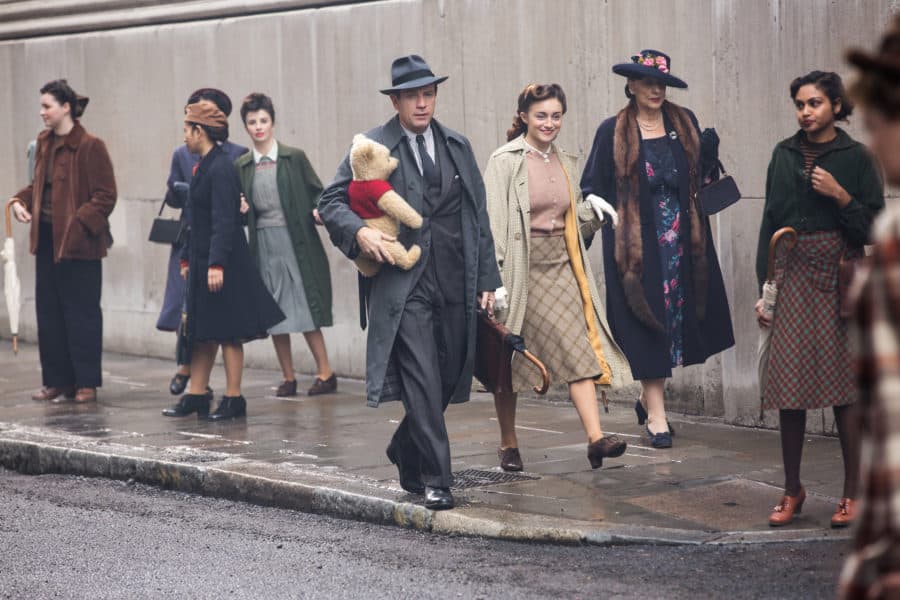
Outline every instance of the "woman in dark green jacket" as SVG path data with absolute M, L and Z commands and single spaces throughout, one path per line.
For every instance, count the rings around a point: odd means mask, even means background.
M 801 130 L 776 146 L 768 169 L 765 204 L 758 246 L 757 271 L 760 287 L 765 279 L 771 237 L 779 228 L 792 227 L 798 232 L 798 244 L 788 253 L 780 253 L 776 262 L 777 303 L 774 316 L 765 311 L 761 300 L 755 305 L 760 328 L 771 328 L 770 347 L 765 381 L 760 383 L 764 409 L 779 409 L 785 484 L 783 497 L 768 519 L 771 526 L 787 525 L 800 510 L 806 495 L 799 478 L 807 410 L 832 406 L 841 443 L 845 474 L 843 497 L 832 519 L 832 527 L 847 526 L 854 517 L 859 458 L 859 434 L 852 422 L 855 388 L 847 335 L 847 321 L 840 315 L 839 266 L 842 261 L 862 256 L 874 217 L 884 206 L 883 187 L 878 168 L 864 146 L 835 126 L 836 121 L 845 120 L 853 110 L 838 74 L 816 71 L 794 80 L 789 88 Z
M 317 215 L 314 208 L 323 186 L 303 151 L 278 143 L 273 136 L 275 112 L 271 99 L 263 94 L 252 93 L 242 103 L 241 114 L 245 127 L 253 142 L 252 150 L 236 161 L 245 198 L 241 206 L 247 217 L 251 252 L 256 259 L 263 280 L 287 318 L 270 330 L 284 379 L 275 393 L 281 397 L 297 395 L 297 385 L 292 359 L 290 333 L 302 332 L 317 364 L 317 378 L 307 394 L 315 395 L 337 391 L 337 381 L 330 365 L 321 327 L 332 326 L 332 295 L 328 260 L 316 229 Z

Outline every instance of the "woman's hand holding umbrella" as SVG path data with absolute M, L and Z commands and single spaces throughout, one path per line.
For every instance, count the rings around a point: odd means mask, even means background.
M 32 219 L 31 213 L 27 210 L 18 198 L 11 198 L 8 203 L 11 205 L 13 213 L 18 221 L 22 223 L 30 223 Z
M 773 313 L 766 311 L 765 307 L 766 303 L 764 298 L 759 298 L 756 303 L 755 308 L 758 324 L 762 329 L 766 329 L 771 326 L 773 318 Z

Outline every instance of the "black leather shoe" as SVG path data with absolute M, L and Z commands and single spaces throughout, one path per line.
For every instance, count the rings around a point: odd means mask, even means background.
M 393 442 L 388 447 L 386 453 L 390 462 L 398 467 L 398 474 L 401 487 L 406 491 L 413 494 L 422 494 L 426 491 L 419 472 L 405 461 L 402 454 Z
M 425 487 L 425 507 L 434 510 L 445 510 L 455 508 L 454 499 L 449 489 L 445 488 L 439 488 Z
M 210 403 L 212 399 L 211 393 L 201 395 L 187 394 L 183 395 L 175 405 L 162 411 L 163 416 L 172 417 L 181 417 L 188 416 L 196 412 L 199 417 L 206 417 L 209 412 Z
M 639 398 L 638 400 L 636 400 L 634 409 L 637 416 L 637 421 L 638 425 L 644 425 L 648 418 L 648 414 L 646 411 Z M 676 432 L 667 418 L 667 425 L 669 429 L 669 434 L 674 437 Z
M 172 395 L 179 395 L 184 393 L 191 375 L 183 375 L 176 372 L 170 381 L 169 390 Z
M 637 418 L 637 425 L 644 425 L 648 417 L 646 410 L 639 399 L 635 403 L 634 408 Z
M 651 447 L 658 449 L 672 448 L 672 435 L 670 431 L 667 431 L 654 434 L 647 427 L 646 431 L 650 438 Z
M 229 420 L 244 417 L 246 416 L 246 402 L 243 396 L 231 397 L 223 395 L 222 399 L 214 412 L 208 415 L 207 419 L 211 421 L 218 421 Z

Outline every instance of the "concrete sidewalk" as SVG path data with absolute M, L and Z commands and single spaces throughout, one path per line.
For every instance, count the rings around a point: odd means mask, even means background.
M 630 405 L 615 404 L 602 416 L 605 430 L 629 441 L 627 454 L 593 471 L 589 467 L 583 430 L 574 409 L 566 403 L 521 400 L 518 409 L 519 440 L 526 471 L 507 475 L 498 469 L 496 451 L 499 436 L 491 395 L 476 393 L 468 404 L 451 406 L 447 411 L 458 509 L 436 513 L 422 508 L 421 499 L 400 489 L 396 472 L 383 451 L 403 412 L 398 402 L 375 409 L 365 407 L 363 382 L 340 379 L 338 395 L 281 399 L 273 395 L 279 372 L 255 369 L 244 372 L 244 393 L 248 400 L 248 418 L 228 424 L 161 417 L 160 410 L 176 401 L 166 390 L 174 365 L 160 360 L 109 354 L 104 356 L 104 383 L 97 405 L 37 403 L 29 395 L 41 385 L 36 346 L 24 345 L 15 358 L 8 340 L 0 344 L 0 465 L 27 473 L 61 473 L 129 479 L 178 490 L 445 533 L 538 541 L 715 544 L 772 542 L 840 538 L 848 534 L 828 527 L 841 492 L 842 470 L 838 439 L 810 436 L 804 449 L 803 480 L 809 495 L 802 515 L 788 528 L 770 529 L 766 517 L 780 496 L 783 477 L 778 432 L 727 426 L 712 420 L 669 415 L 676 432 L 673 450 L 650 449 Z M 214 369 L 212 386 L 221 393 L 225 376 L 220 365 Z M 301 390 L 312 384 L 310 377 L 300 377 Z

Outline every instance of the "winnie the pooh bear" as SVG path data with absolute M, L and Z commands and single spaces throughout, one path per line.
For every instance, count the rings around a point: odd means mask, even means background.
M 348 188 L 350 208 L 365 221 L 366 225 L 394 238 L 398 236 L 400 223 L 419 230 L 423 222 L 422 217 L 399 195 L 395 192 L 387 180 L 398 165 L 398 160 L 391 156 L 387 147 L 359 133 L 354 137 L 350 153 L 350 164 L 353 178 Z M 421 256 L 421 248 L 416 244 L 407 249 L 398 241 L 384 243 L 397 268 L 410 270 Z M 361 274 L 370 278 L 378 273 L 382 263 L 360 256 L 353 260 Z

